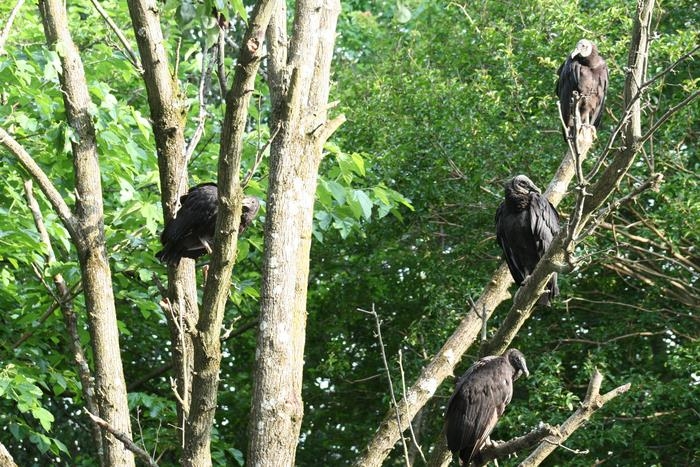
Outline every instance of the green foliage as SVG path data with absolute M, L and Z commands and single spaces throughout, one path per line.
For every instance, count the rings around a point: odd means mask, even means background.
M 566 148 L 560 134 L 554 91 L 557 67 L 583 34 L 598 43 L 611 71 L 608 109 L 593 153 L 597 154 L 622 112 L 622 86 L 635 5 L 612 2 L 570 2 L 539 0 L 512 5 L 502 2 L 351 2 L 340 19 L 335 92 L 349 120 L 337 135 L 340 146 L 367 155 L 365 162 L 391 188 L 409 198 L 416 211 L 404 211 L 403 220 L 367 226 L 363 237 L 313 246 L 312 274 L 317 285 L 310 294 L 306 398 L 308 405 L 297 462 L 351 463 L 388 411 L 387 387 L 372 322 L 354 308 L 378 307 L 395 387 L 400 387 L 397 353 L 401 348 L 406 381 L 412 382 L 469 308 L 468 297 L 478 297 L 501 255 L 494 238 L 493 218 L 505 179 L 520 172 L 530 175 L 540 187 L 546 185 Z M 559 449 L 547 465 L 589 465 L 599 458 L 621 465 L 685 465 L 700 456 L 684 439 L 696 437 L 684 399 L 698 396 L 687 366 L 684 376 L 668 370 L 666 352 L 697 348 L 698 326 L 694 310 L 664 294 L 664 279 L 648 285 L 613 273 L 603 265 L 615 259 L 615 238 L 602 230 L 580 247 L 585 267 L 560 279 L 563 297 L 551 310 L 538 311 L 513 344 L 528 356 L 533 375 L 517 383 L 515 398 L 493 436 L 500 440 L 523 434 L 541 421 L 557 424 L 568 418 L 583 397 L 594 366 L 605 374 L 603 391 L 630 381 L 632 390 L 602 410 L 566 444 L 590 454 L 580 457 Z M 644 194 L 639 211 L 678 248 L 697 243 L 697 126 L 686 123 L 700 121 L 697 106 L 690 106 L 657 134 L 652 156 L 641 157 L 622 193 L 648 176 L 651 166 L 667 175 L 659 193 Z M 654 39 L 649 73 L 657 73 L 697 44 L 697 6 L 682 1 L 655 13 L 661 35 Z M 650 90 L 650 111 L 658 115 L 697 87 L 697 61 L 688 61 Z M 454 386 L 447 381 L 414 425 L 425 451 L 440 432 L 444 407 Z M 653 259 L 672 279 L 697 290 L 697 270 L 674 266 L 665 253 Z M 635 235 L 653 239 L 655 233 L 637 218 Z M 506 311 L 507 302 L 488 323 L 493 333 Z M 624 251 L 634 261 L 651 261 L 647 254 Z M 409 8 L 410 20 L 398 22 L 396 10 Z M 464 371 L 476 356 L 466 354 L 456 373 Z M 387 465 L 404 465 L 399 448 Z M 565 220 L 569 216 L 571 199 L 566 199 L 560 210 Z M 641 394 L 646 394 L 647 405 L 632 403 Z M 671 328 L 673 344 L 664 341 Z M 657 442 L 661 432 L 667 444 Z
M 564 151 L 553 92 L 556 68 L 583 33 L 597 42 L 611 69 L 608 109 L 594 150 L 598 152 L 621 114 L 623 83 L 634 3 L 527 0 L 514 7 L 506 2 L 453 2 L 354 0 L 342 4 L 332 90 L 348 120 L 326 147 L 319 177 L 314 217 L 304 390 L 305 414 L 297 459 L 298 465 L 348 465 L 371 437 L 389 407 L 388 388 L 372 320 L 355 309 L 377 307 L 396 389 L 401 386 L 397 352 L 409 385 L 467 312 L 469 297 L 478 297 L 500 257 L 493 233 L 493 218 L 505 178 L 525 172 L 542 187 L 550 179 Z M 559 424 L 576 409 L 595 366 L 605 373 L 604 390 L 630 381 L 632 390 L 606 407 L 566 443 L 590 454 L 577 456 L 558 449 L 548 465 L 590 465 L 597 460 L 623 465 L 688 465 L 700 462 L 697 416 L 700 349 L 696 308 L 670 294 L 674 283 L 685 284 L 697 297 L 698 271 L 671 255 L 675 252 L 697 266 L 700 206 L 697 107 L 691 105 L 662 127 L 619 191 L 624 194 L 653 171 L 662 171 L 667 179 L 658 192 L 645 194 L 609 222 L 633 224 L 633 236 L 656 241 L 661 233 L 669 247 L 621 248 L 619 236 L 604 228 L 579 247 L 584 267 L 561 278 L 562 298 L 551 310 L 539 310 L 514 342 L 528 357 L 532 376 L 517 382 L 515 397 L 493 437 L 503 439 L 522 434 L 541 421 Z M 169 364 L 171 343 L 156 284 L 167 280 L 165 269 L 153 258 L 162 224 L 156 154 L 143 82 L 114 36 L 88 2 L 69 2 L 70 25 L 86 67 L 102 174 L 107 239 L 135 437 L 166 466 L 178 464 L 177 416 L 168 374 L 142 379 L 151 371 Z M 78 379 L 60 312 L 53 310 L 53 277 L 60 272 L 69 287 L 79 290 L 80 272 L 69 236 L 45 199 L 34 188 L 58 261 L 48 265 L 22 190 L 27 176 L 13 157 L 0 149 L 0 343 L 0 438 L 21 465 L 92 465 L 95 459 Z M 75 136 L 67 124 L 59 84 L 59 51 L 48 50 L 34 5 L 24 5 L 0 59 L 0 125 L 18 139 L 47 174 L 71 207 L 74 203 L 71 142 Z M 219 29 L 214 8 L 231 24 L 229 41 L 240 43 L 252 1 L 163 1 L 159 4 L 167 49 L 174 64 L 185 113 L 187 139 L 193 135 L 200 109 L 197 94 L 204 53 L 215 44 Z M 217 465 L 243 465 L 255 350 L 255 332 L 245 332 L 224 342 L 219 403 L 212 442 L 212 457 Z M 265 205 L 259 217 L 241 240 L 225 325 L 235 330 L 257 319 Z M 698 40 L 697 3 L 683 0 L 660 6 L 649 71 L 653 76 L 689 50 Z M 205 131 L 189 165 L 190 185 L 215 179 L 223 105 L 215 75 L 207 95 Z M 655 119 L 698 86 L 698 60 L 685 62 L 648 89 L 645 113 Z M 249 172 L 269 138 L 269 94 L 263 77 L 258 78 L 243 148 L 242 174 Z M 452 381 L 444 383 L 414 426 L 425 451 L 439 434 L 445 404 L 453 388 Z M 649 284 L 610 269 L 621 258 L 665 272 Z M 134 45 L 126 3 L 109 0 L 100 2 Z M 265 200 L 268 169 L 264 158 L 245 191 Z M 83 298 L 78 292 L 72 303 L 78 315 L 80 338 L 91 359 Z M 487 326 L 493 333 L 506 311 L 503 306 Z M 473 348 L 456 370 L 465 370 L 475 357 Z M 236 63 L 230 52 L 224 64 L 230 75 Z M 568 198 L 559 210 L 565 219 L 571 208 Z M 396 452 L 386 465 L 404 464 Z M 6 18 L 12 5 L 2 4 L 0 18 Z

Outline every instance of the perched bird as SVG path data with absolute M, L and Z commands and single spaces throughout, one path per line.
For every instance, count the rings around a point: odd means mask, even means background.
M 482 464 L 479 454 L 512 398 L 513 392 L 513 382 L 523 374 L 529 376 L 524 355 L 518 349 L 509 349 L 501 356 L 487 356 L 473 364 L 456 383 L 456 389 L 448 403 L 446 414 L 445 431 L 449 449 L 453 454 L 458 452 L 464 466 L 469 466 L 473 460 L 478 466 Z
M 505 184 L 505 200 L 500 204 L 495 217 L 497 241 L 502 249 L 511 274 L 516 284 L 522 286 L 526 278 L 530 275 L 560 229 L 558 213 L 552 204 L 542 195 L 540 191 L 526 175 L 517 175 Z M 549 281 L 546 293 L 542 295 L 538 301 L 539 305 L 549 305 L 551 299 L 558 295 L 557 276 L 555 272 Z
M 191 188 L 188 192 L 180 198 L 181 206 L 174 218 L 167 222 L 160 239 L 164 249 L 156 253 L 156 257 L 161 261 L 167 264 L 177 266 L 182 257 L 195 259 L 212 251 L 212 247 L 218 210 L 218 192 L 217 185 L 213 183 L 204 183 Z M 252 223 L 261 205 L 257 197 L 244 197 L 242 204 L 242 214 L 239 229 L 239 235 Z
M 588 40 L 582 38 L 558 70 L 558 78 L 556 86 L 556 91 L 559 99 L 563 121 L 569 130 L 569 134 L 563 135 L 573 137 L 572 130 L 574 122 L 575 109 L 571 108 L 575 92 L 578 99 L 577 106 L 580 116 L 580 126 L 593 126 L 594 131 L 599 125 L 603 114 L 608 82 L 608 69 L 604 59 L 600 56 L 596 45 Z

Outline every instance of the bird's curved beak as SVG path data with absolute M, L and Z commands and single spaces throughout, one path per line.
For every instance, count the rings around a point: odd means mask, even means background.
M 525 377 L 529 377 L 529 373 L 530 374 L 526 364 L 523 360 L 522 363 L 522 368 L 520 371 L 521 375 L 525 375 Z
M 572 60 L 574 58 L 581 53 L 581 52 L 578 47 L 577 48 L 573 50 L 570 56 Z

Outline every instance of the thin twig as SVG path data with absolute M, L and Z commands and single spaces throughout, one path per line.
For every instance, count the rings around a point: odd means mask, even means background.
M 13 8 L 10 13 L 0 34 L 0 56 L 5 54 L 5 44 L 9 36 L 12 25 L 16 16 L 19 12 L 25 0 L 18 0 Z
M 220 91 L 222 100 L 225 99 L 227 91 L 227 86 L 225 64 L 225 44 L 226 32 L 224 28 L 220 26 L 217 43 L 217 71 L 218 79 L 220 87 Z
M 211 71 L 212 63 L 207 64 L 207 53 L 204 44 L 202 49 L 201 72 L 198 89 L 198 105 L 199 107 L 197 121 L 197 126 L 185 150 L 185 159 L 184 170 L 186 170 L 187 163 L 191 158 L 193 153 L 203 134 L 207 115 L 205 97 L 207 93 L 207 84 L 209 75 Z M 184 177 L 180 177 L 180 184 Z
M 663 180 L 663 174 L 657 173 L 652 175 L 647 179 L 636 187 L 626 195 L 612 202 L 600 209 L 589 223 L 586 229 L 577 234 L 574 238 L 574 242 L 579 242 L 584 238 L 592 234 L 597 227 L 604 221 L 611 212 L 615 211 L 622 205 L 635 198 L 642 193 L 650 189 L 656 190 Z
M 247 173 L 241 183 L 241 187 L 245 189 L 252 178 L 253 174 L 256 172 L 264 158 L 264 154 L 267 149 L 271 144 L 281 129 L 281 125 L 278 124 L 273 133 L 270 137 L 268 141 L 260 148 L 256 154 L 255 160 L 253 166 Z
M 91 0 L 91 2 L 95 8 L 115 34 L 121 43 L 126 53 L 128 61 L 135 67 L 139 74 L 143 74 L 144 71 L 139 59 L 126 38 L 124 34 L 97 0 Z
M 374 304 L 372 304 L 372 311 L 370 311 L 359 308 L 357 310 L 364 313 L 372 315 L 374 317 L 376 325 L 377 333 L 382 359 L 387 376 L 392 404 L 395 410 L 399 431 L 404 431 L 400 428 L 403 426 L 398 408 L 398 403 L 397 403 L 393 386 L 391 375 L 389 368 L 384 345 L 381 333 L 381 323 L 377 313 L 376 313 Z M 405 462 L 407 467 L 411 465 L 410 464 L 407 445 L 404 437 L 400 436 L 404 452 Z
M 398 351 L 398 360 L 401 377 L 402 389 L 403 400 L 406 405 L 408 410 L 408 404 L 406 396 L 406 391 L 405 376 L 403 367 L 402 362 L 402 352 L 400 348 Z M 415 433 L 413 429 L 413 422 L 408 424 L 411 435 L 411 439 L 415 447 L 418 451 L 424 463 L 428 463 L 419 444 L 416 438 Z
M 158 465 L 152 457 L 144 450 L 139 446 L 133 442 L 130 436 L 115 429 L 104 420 L 98 416 L 85 409 L 85 411 L 92 420 L 101 427 L 106 430 L 123 443 L 126 448 L 134 453 L 138 457 L 151 467 L 158 467 Z

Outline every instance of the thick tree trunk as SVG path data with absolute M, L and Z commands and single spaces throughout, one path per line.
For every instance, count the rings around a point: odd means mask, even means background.
M 96 151 L 95 132 L 89 111 L 90 101 L 83 67 L 77 50 L 68 31 L 66 10 L 60 0 L 41 0 L 39 4 L 47 42 L 52 46 L 61 43 L 60 60 L 63 68 L 60 78 L 68 121 L 76 136 L 72 144 L 74 162 L 77 232 L 73 239 L 78 251 L 95 365 L 95 385 L 100 417 L 116 430 L 128 436 L 131 432 L 125 385 L 121 361 L 118 331 L 110 270 L 107 258 L 104 239 L 102 194 L 99 165 Z M 106 465 L 134 465 L 133 454 L 106 430 L 102 430 L 104 452 L 103 461 Z
M 249 430 L 248 464 L 254 466 L 293 466 L 303 412 L 303 405 L 301 392 L 306 320 L 306 300 L 314 200 L 318 170 L 324 143 L 344 118 L 326 122 L 330 69 L 337 17 L 340 12 L 339 0 L 297 2 L 292 36 L 288 55 L 284 9 L 279 9 L 268 32 L 270 46 L 270 76 L 273 111 L 270 127 L 281 129 L 270 147 L 270 179 L 265 230 L 265 247 L 260 319 L 257 347 L 252 411 Z
M 179 93 L 177 77 L 171 75 L 165 43 L 160 25 L 158 3 L 153 0 L 129 0 L 128 5 L 143 67 L 143 76 L 147 92 L 156 144 L 161 185 L 161 200 L 165 222 L 173 218 L 178 208 L 179 197 L 187 190 L 187 163 L 185 155 L 183 100 Z M 192 333 L 199 314 L 194 264 L 193 260 L 183 259 L 178 267 L 168 267 L 168 297 L 162 303 L 169 326 L 171 338 L 173 367 L 176 375 L 178 400 L 178 425 L 184 441 L 185 433 L 185 420 L 190 408 L 191 388 L 194 349 L 192 339 Z
M 259 65 L 264 53 L 263 43 L 265 32 L 278 0 L 260 0 L 253 9 L 238 61 L 233 85 L 226 97 L 226 111 L 220 148 L 218 173 L 219 207 L 209 274 L 204 293 L 202 309 L 193 338 L 194 348 L 194 364 L 191 408 L 185 428 L 186 441 L 184 447 L 183 464 L 196 467 L 211 465 L 210 443 L 212 427 L 216 410 L 221 356 L 220 344 L 221 330 L 237 249 L 238 228 L 240 223 L 242 194 L 239 177 L 243 138 L 247 116 L 247 111 Z

